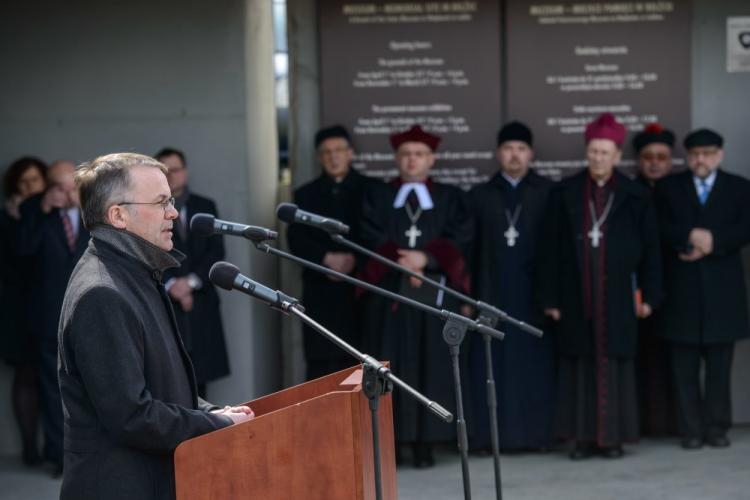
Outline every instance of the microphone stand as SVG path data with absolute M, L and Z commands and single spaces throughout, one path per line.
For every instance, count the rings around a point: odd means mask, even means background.
M 371 417 L 375 489 L 377 500 L 382 500 L 382 487 L 380 449 L 379 412 L 380 397 L 392 391 L 394 384 L 405 391 L 440 418 L 446 422 L 452 422 L 453 415 L 441 406 L 428 398 L 395 376 L 390 370 L 379 361 L 371 356 L 362 353 L 326 328 L 311 318 L 296 304 L 292 304 L 285 310 L 316 330 L 327 339 L 358 360 L 363 364 L 363 376 L 362 383 L 363 391 L 368 399 Z
M 414 272 L 383 256 L 347 239 L 342 234 L 329 233 L 332 240 L 380 262 L 402 273 L 418 279 L 480 310 L 479 321 L 493 329 L 498 321 L 507 322 L 526 332 L 539 337 L 543 335 L 542 331 L 534 327 L 512 317 L 503 311 L 489 304 L 479 301 L 427 277 Z M 499 429 L 497 417 L 497 402 L 494 373 L 492 362 L 492 353 L 491 336 L 483 334 L 485 350 L 486 368 L 486 386 L 490 428 L 496 496 L 497 500 L 502 500 L 502 481 L 499 446 Z M 448 339 L 444 330 L 444 337 L 450 349 L 458 349 L 459 340 L 457 345 L 454 339 Z M 468 442 L 464 443 L 459 442 L 459 450 L 468 449 Z
M 462 397 L 459 359 L 460 345 L 464 338 L 467 330 L 471 329 L 498 339 L 502 340 L 504 334 L 480 322 L 473 321 L 465 317 L 446 310 L 440 310 L 341 273 L 298 257 L 270 246 L 262 242 L 257 242 L 255 246 L 258 250 L 285 258 L 312 269 L 354 285 L 406 304 L 428 313 L 438 316 L 446 320 L 443 330 L 443 338 L 448 345 L 452 363 L 456 400 L 456 421 L 459 451 L 461 458 L 464 498 L 471 500 L 471 491 L 468 460 L 468 439 Z
M 429 399 L 393 374 L 390 369 L 371 356 L 361 352 L 339 337 L 306 314 L 303 307 L 299 305 L 297 300 L 278 291 L 278 299 L 277 304 L 271 304 L 271 307 L 295 316 L 314 329 L 324 337 L 362 363 L 363 367 L 363 376 L 362 383 L 363 391 L 368 399 L 371 416 L 375 487 L 377 500 L 382 500 L 382 485 L 380 451 L 379 411 L 380 396 L 392 392 L 394 384 L 402 389 L 444 421 L 450 423 L 453 419 L 453 415 L 440 405 Z

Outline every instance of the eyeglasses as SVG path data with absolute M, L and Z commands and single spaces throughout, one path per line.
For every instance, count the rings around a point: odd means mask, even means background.
M 165 213 L 169 207 L 175 208 L 175 200 L 174 196 L 169 198 L 162 201 L 152 202 L 122 202 L 117 204 L 122 205 L 148 205 L 161 206 Z
M 340 154 L 344 154 L 351 149 L 348 147 L 338 147 L 334 148 L 329 148 L 331 149 L 325 148 L 319 149 L 319 154 L 322 156 L 331 156 Z
M 640 155 L 640 158 L 645 161 L 655 161 L 653 160 L 661 161 L 665 161 L 670 159 L 670 155 L 665 153 L 645 153 Z
M 719 148 L 701 149 L 690 149 L 688 152 L 688 157 L 695 158 L 705 157 L 706 158 L 711 158 L 717 155 L 719 151 Z

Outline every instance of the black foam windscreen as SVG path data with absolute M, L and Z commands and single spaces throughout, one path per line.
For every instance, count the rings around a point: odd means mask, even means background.
M 191 219 L 190 224 L 190 228 L 193 234 L 204 237 L 212 236 L 214 233 L 214 222 L 215 218 L 212 214 L 196 213 Z
M 211 268 L 209 272 L 209 280 L 217 286 L 226 290 L 232 290 L 234 281 L 237 276 L 240 272 L 236 266 L 230 263 L 222 261 L 217 261 Z
M 294 222 L 295 215 L 298 209 L 296 205 L 289 203 L 281 203 L 277 208 L 276 213 L 278 218 L 282 221 L 289 224 Z

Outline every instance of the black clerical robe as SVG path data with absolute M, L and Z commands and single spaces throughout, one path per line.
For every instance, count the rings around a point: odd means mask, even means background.
M 659 336 L 658 329 L 660 309 L 656 309 L 650 318 L 638 319 L 638 347 L 636 359 L 637 382 L 641 431 L 643 435 L 657 436 L 677 434 L 677 421 L 673 396 L 672 380 L 669 355 L 666 341 Z M 639 173 L 634 180 L 653 193 L 655 184 Z M 666 254 L 665 242 L 662 238 L 662 263 Z
M 553 192 L 545 226 L 542 291 L 543 307 L 560 309 L 561 317 L 556 329 L 559 357 L 556 432 L 562 437 L 609 447 L 638 439 L 638 424 L 634 361 L 637 342 L 636 290 L 640 290 L 643 302 L 655 307 L 661 301 L 661 270 L 658 233 L 654 208 L 647 190 L 616 171 L 604 186 L 598 186 L 585 171 L 563 181 Z M 608 215 L 599 228 L 604 235 L 596 247 L 591 236 L 594 220 L 601 219 L 607 210 Z M 595 214 L 591 214 L 590 203 L 594 206 Z
M 303 272 L 303 294 L 302 301 L 308 314 L 343 339 L 356 347 L 361 347 L 361 337 L 359 321 L 359 309 L 353 286 L 343 282 L 332 280 L 320 273 L 305 268 Z M 359 226 L 363 194 L 366 187 L 377 182 L 353 170 L 339 183 L 324 173 L 314 180 L 298 188 L 294 194 L 294 201 L 300 209 L 340 220 L 351 227 L 347 239 L 359 242 Z M 312 379 L 355 364 L 355 359 L 329 342 L 313 329 L 305 325 L 302 329 L 308 379 Z M 300 224 L 290 224 L 288 232 L 288 241 L 291 250 L 294 254 L 321 265 L 326 252 L 352 252 L 352 250 L 335 242 L 323 230 Z
M 503 310 L 515 318 L 540 325 L 542 312 L 533 303 L 533 282 L 541 225 L 553 183 L 530 170 L 515 188 L 500 172 L 487 182 L 473 189 L 468 198 L 476 224 L 471 265 L 476 297 Z M 550 446 L 552 435 L 552 415 L 554 411 L 555 352 L 553 335 L 547 335 L 539 339 L 506 324 L 499 324 L 506 336 L 502 342 L 493 342 L 491 346 L 498 404 L 498 417 L 500 444 L 503 449 L 536 449 Z M 472 418 L 469 422 L 472 448 L 484 448 L 490 445 L 489 419 L 487 407 L 485 345 L 482 336 L 472 335 L 470 339 L 470 392 L 472 404 Z M 511 221 L 518 234 L 517 238 L 506 237 Z
M 443 320 L 412 308 L 371 293 L 367 297 L 365 332 L 365 345 L 371 354 L 390 361 L 394 373 L 431 399 L 450 409 L 455 407 L 455 395 L 448 347 L 442 339 Z M 464 195 L 458 188 L 428 181 L 427 185 L 435 208 L 422 210 L 415 224 L 421 233 L 413 248 L 427 253 L 429 262 L 425 271 L 428 276 L 465 292 L 469 292 L 470 280 L 465 260 L 473 233 L 473 226 Z M 401 182 L 374 185 L 366 192 L 363 207 L 361 232 L 364 245 L 393 260 L 398 260 L 397 249 L 410 249 L 407 233 L 412 225 L 406 206 L 414 214 L 418 212 L 416 197 L 410 197 L 403 208 L 392 207 Z M 394 419 L 396 438 L 399 443 L 445 441 L 455 437 L 455 426 L 443 422 L 402 391 L 394 391 Z M 371 259 L 365 267 L 364 276 L 368 281 L 386 289 L 404 294 L 437 308 L 458 311 L 459 305 L 455 299 L 424 284 L 417 288 L 412 287 L 404 276 Z

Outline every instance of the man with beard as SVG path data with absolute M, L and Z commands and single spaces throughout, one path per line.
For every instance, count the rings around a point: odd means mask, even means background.
M 684 449 L 698 449 L 704 442 L 713 447 L 727 447 L 730 443 L 727 433 L 731 425 L 731 366 L 735 341 L 748 337 L 747 299 L 740 251 L 750 240 L 750 182 L 742 177 L 725 172 L 720 167 L 723 160 L 723 138 L 713 130 L 701 129 L 689 134 L 684 140 L 689 170 L 665 179 L 657 184 L 656 196 L 662 236 L 668 251 L 666 258 L 667 300 L 661 313 L 659 333 L 669 342 L 679 428 Z M 701 364 L 705 368 L 704 384 L 700 380 Z
M 320 129 L 315 136 L 317 156 L 323 170 L 318 178 L 298 188 L 294 194 L 294 201 L 300 209 L 343 221 L 350 227 L 349 238 L 358 243 L 360 218 L 363 194 L 368 185 L 377 182 L 360 174 L 350 166 L 354 155 L 349 134 L 344 127 L 337 125 Z M 352 345 L 359 347 L 361 340 L 358 305 L 354 286 L 305 268 L 303 272 L 303 303 L 311 316 Z M 357 269 L 357 258 L 348 248 L 334 242 L 324 231 L 301 224 L 290 224 L 288 231 L 289 247 L 294 254 L 344 274 L 354 274 Z M 308 325 L 303 325 L 303 337 L 308 379 L 313 379 L 345 368 L 354 364 L 352 358 L 345 352 L 337 348 Z
M 638 423 L 634 360 L 637 342 L 637 319 L 649 316 L 661 298 L 660 254 L 655 212 L 646 188 L 615 171 L 627 130 L 610 114 L 603 114 L 587 126 L 585 133 L 587 168 L 581 173 L 565 179 L 553 193 L 543 241 L 544 257 L 542 301 L 547 315 L 557 322 L 556 332 L 559 352 L 557 430 L 559 437 L 575 441 L 570 459 L 584 459 L 597 452 L 608 458 L 621 458 L 624 453 L 622 444 L 638 440 Z
M 413 271 L 454 287 L 463 292 L 469 292 L 469 277 L 464 259 L 474 232 L 463 194 L 458 188 L 434 182 L 428 176 L 435 161 L 434 153 L 441 139 L 416 125 L 408 130 L 391 136 L 391 144 L 396 153 L 399 177 L 390 183 L 373 185 L 365 194 L 361 231 L 363 242 L 370 248 Z M 374 294 L 370 294 L 366 310 L 365 335 L 373 353 L 381 359 L 389 360 L 395 372 L 406 382 L 448 408 L 455 399 L 447 345 L 442 338 L 443 321 L 420 311 Z M 399 457 L 404 446 L 411 446 L 415 467 L 434 466 L 433 443 L 455 439 L 455 428 L 441 421 L 413 399 L 396 390 L 394 394 L 394 424 Z M 457 311 L 460 305 L 451 297 L 424 284 L 417 278 L 406 277 L 371 259 L 365 269 L 365 278 L 372 283 L 438 308 Z
M 533 304 L 533 280 L 536 269 L 536 256 L 542 221 L 553 183 L 528 168 L 533 156 L 531 129 L 516 121 L 507 124 L 498 132 L 496 156 L 501 168 L 488 182 L 473 189 L 468 198 L 476 223 L 473 249 L 472 276 L 477 298 L 504 310 L 514 317 L 527 322 L 539 322 L 542 313 Z M 493 342 L 492 349 L 497 398 L 500 445 L 503 450 L 544 450 L 551 445 L 555 371 L 554 338 L 548 335 L 539 340 L 507 324 L 504 328 L 507 337 L 501 342 Z M 481 454 L 490 452 L 489 420 L 487 406 L 485 349 L 483 336 L 471 335 L 470 342 L 471 395 L 473 412 L 471 448 Z

